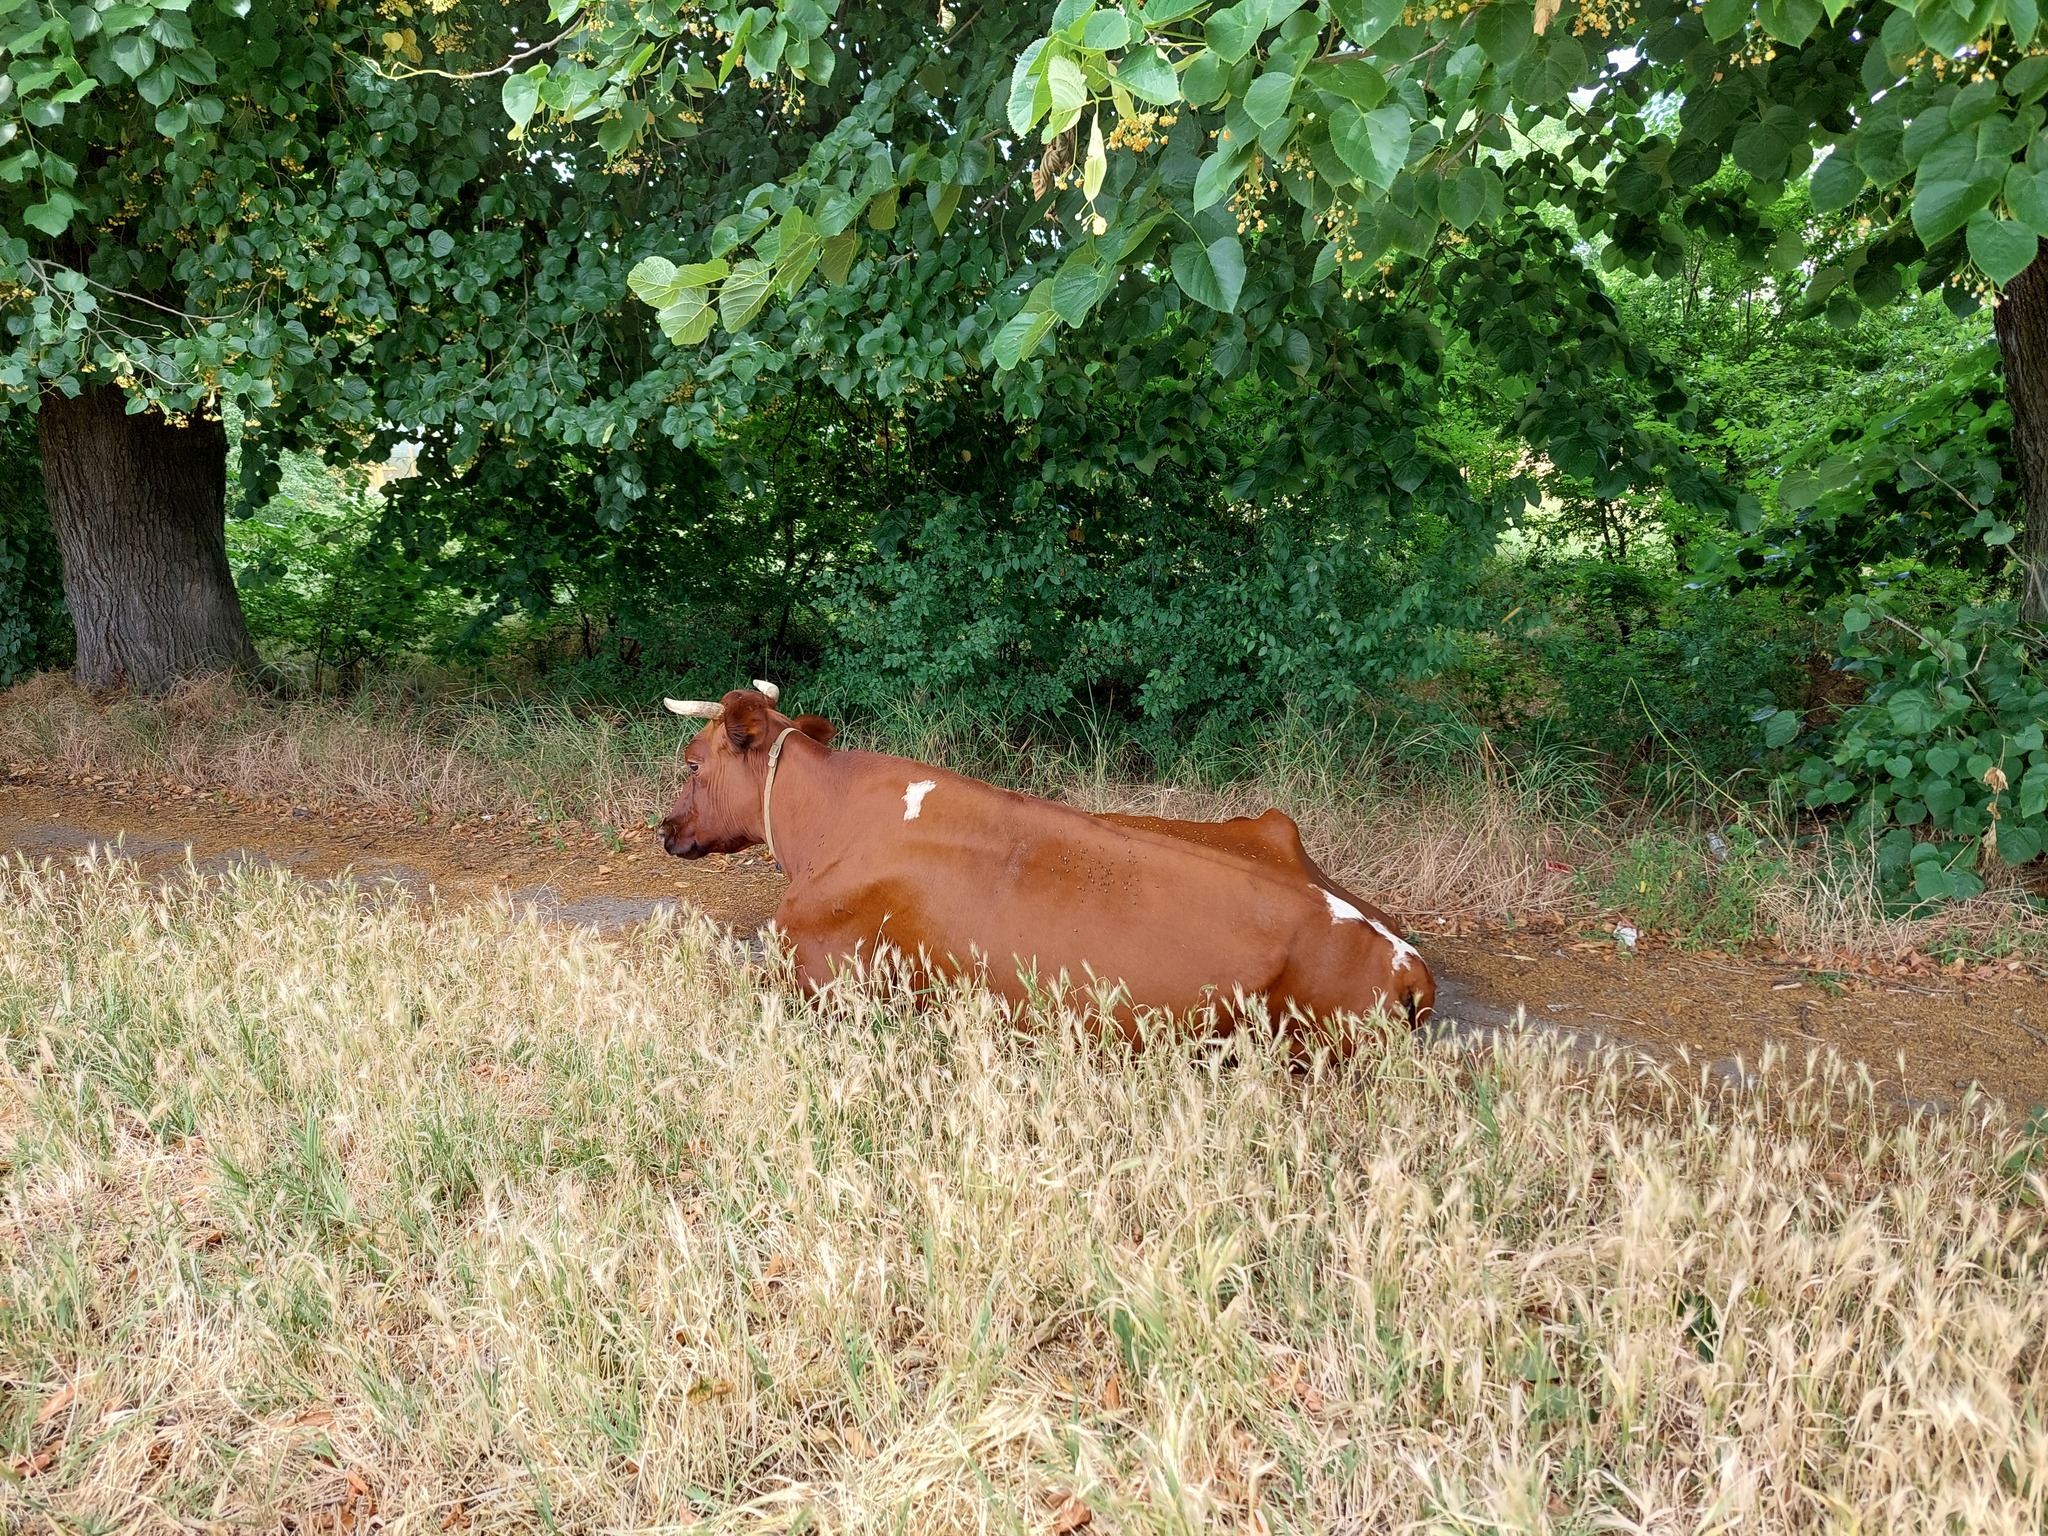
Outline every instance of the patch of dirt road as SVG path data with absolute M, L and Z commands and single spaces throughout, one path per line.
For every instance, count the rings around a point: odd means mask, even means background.
M 1973 1084 L 2023 1110 L 2048 1103 L 2048 978 L 2018 963 L 1897 979 L 1810 971 L 1791 961 L 1680 953 L 1648 940 L 1633 954 L 1553 920 L 1545 927 L 1491 929 L 1453 922 L 1447 932 L 1414 934 L 1440 980 L 1439 1015 L 1468 1030 L 1526 1025 L 1611 1040 L 1732 1077 L 1774 1045 L 1794 1059 L 1829 1048 L 1864 1063 L 1889 1094 L 1914 1103 L 1952 1104 Z M 255 805 L 112 782 L 74 784 L 19 777 L 0 784 L 0 852 L 62 860 L 98 847 L 131 859 L 150 877 L 173 877 L 189 863 L 211 873 L 253 860 L 317 880 L 351 876 L 366 887 L 388 882 L 443 901 L 468 902 L 507 896 L 553 919 L 613 928 L 644 920 L 663 904 L 696 909 L 745 936 L 765 925 L 781 895 L 783 880 L 763 852 L 686 862 L 665 857 L 650 831 L 609 838 L 547 826 L 476 819 L 453 825 L 421 825 L 286 805 Z

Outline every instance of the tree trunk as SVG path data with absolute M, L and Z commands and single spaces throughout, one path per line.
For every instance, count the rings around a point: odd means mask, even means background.
M 2013 416 L 2013 445 L 2025 513 L 2020 545 L 2023 581 L 2021 620 L 2032 625 L 2048 625 L 2048 254 L 2037 254 L 2034 263 L 2004 289 L 1994 312 L 1994 326 L 2001 353 L 2007 396 Z
M 101 385 L 70 399 L 53 389 L 45 392 L 39 414 L 40 442 L 47 503 L 62 554 L 64 590 L 77 635 L 76 677 L 86 688 L 160 690 L 185 675 L 231 668 L 254 669 L 256 659 L 226 556 L 224 526 L 227 438 L 221 422 L 197 417 L 176 427 L 157 411 L 128 415 L 122 391 Z

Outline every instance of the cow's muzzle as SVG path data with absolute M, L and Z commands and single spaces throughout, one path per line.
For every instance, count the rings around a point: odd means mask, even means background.
M 660 825 L 658 831 L 662 847 L 671 856 L 688 859 L 702 857 L 708 850 L 694 839 L 684 834 L 673 820 L 664 820 Z

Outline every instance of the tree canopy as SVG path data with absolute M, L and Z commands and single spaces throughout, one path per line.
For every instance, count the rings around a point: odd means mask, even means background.
M 747 79 L 759 89 L 810 90 L 857 75 L 861 94 L 792 173 L 753 187 L 704 234 L 678 228 L 633 284 L 702 372 L 779 368 L 892 395 L 978 368 L 997 373 L 1007 409 L 1029 418 L 1083 398 L 1110 373 L 1182 392 L 1125 450 L 1140 461 L 1184 449 L 1217 382 L 1258 378 L 1316 403 L 1292 436 L 1304 461 L 1358 451 L 1355 435 L 1317 433 L 1317 409 L 1349 395 L 1413 388 L 1455 331 L 1521 399 L 1518 427 L 1532 451 L 1609 490 L 1657 483 L 1755 530 L 1763 510 L 1683 452 L 1689 405 L 1655 346 L 1618 328 L 1601 273 L 1676 273 L 1691 235 L 1715 240 L 1843 326 L 1917 282 L 1965 312 L 2031 267 L 2048 208 L 2037 182 L 2048 55 L 2032 55 L 2038 19 L 2032 4 L 1648 3 L 1489 0 L 1475 7 L 1374 0 L 1276 0 L 887 8 L 890 47 L 856 50 L 815 0 L 718 10 L 604 3 L 556 6 L 569 31 L 554 57 L 508 79 L 502 95 L 514 121 L 597 119 L 606 141 L 630 153 L 674 105 Z M 1783 189 L 1811 172 L 1811 197 L 1785 217 Z M 1400 463 L 1398 433 L 1379 431 L 1373 449 Z M 2009 540 L 2011 527 L 1987 519 L 1979 535 Z

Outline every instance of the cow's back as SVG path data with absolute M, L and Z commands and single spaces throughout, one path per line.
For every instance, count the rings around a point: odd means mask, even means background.
M 877 940 L 952 968 L 984 964 L 989 985 L 1015 998 L 1064 976 L 1069 983 L 1118 982 L 1137 1006 L 1180 1010 L 1254 994 L 1316 1012 L 1365 1011 L 1401 993 L 1385 928 L 1322 881 L 1285 816 L 1160 826 L 1155 818 L 1097 816 L 905 760 L 873 754 L 833 753 L 829 783 L 821 784 L 835 830 L 830 854 L 797 871 L 778 920 L 797 944 L 799 963 L 811 980 L 854 954 L 873 954 Z

